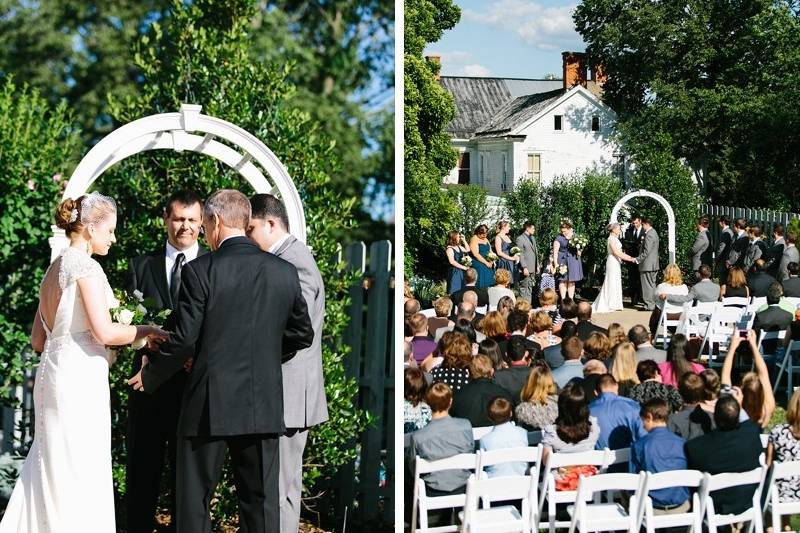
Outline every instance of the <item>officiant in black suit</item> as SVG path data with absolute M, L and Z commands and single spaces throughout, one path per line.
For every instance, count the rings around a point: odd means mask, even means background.
M 298 351 L 311 346 L 314 334 L 296 268 L 288 262 L 260 249 L 244 235 L 250 221 L 251 209 L 249 199 L 237 190 L 220 190 L 207 199 L 203 212 L 204 237 L 213 251 L 184 266 L 181 277 L 180 295 L 173 326 L 159 350 L 128 383 L 136 390 L 153 393 L 193 360 L 182 400 L 178 429 L 177 529 L 179 533 L 211 533 L 210 502 L 221 475 L 226 452 L 230 454 L 240 512 L 239 525 L 241 530 L 251 532 L 280 531 L 278 436 L 285 432 L 281 365 Z
M 623 245 L 625 253 L 633 257 L 637 257 L 640 254 L 641 244 L 645 232 L 641 223 L 641 217 L 638 215 L 634 215 L 623 236 Z M 631 305 L 636 305 L 642 302 L 642 298 L 640 278 L 638 266 L 635 262 L 626 262 L 625 264 L 628 271 L 628 276 L 631 300 Z
M 167 472 L 170 508 L 173 519 L 169 530 L 175 530 L 175 508 L 176 443 L 175 438 L 181 399 L 186 378 L 185 371 L 173 375 L 153 396 L 130 392 L 128 402 L 126 485 L 127 533 L 152 533 L 155 526 L 155 516 L 162 473 Z M 208 252 L 197 243 L 202 222 L 202 199 L 196 192 L 180 191 L 171 195 L 167 201 L 163 217 L 167 233 L 167 242 L 150 253 L 130 260 L 126 289 L 130 292 L 140 291 L 144 298 L 152 298 L 157 310 L 174 309 L 180 285 L 180 275 L 184 265 Z M 143 351 L 138 351 L 134 363 L 134 372 L 140 371 Z

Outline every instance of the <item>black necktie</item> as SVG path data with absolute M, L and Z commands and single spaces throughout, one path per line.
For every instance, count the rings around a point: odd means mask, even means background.
M 180 287 L 182 268 L 185 262 L 185 256 L 183 253 L 179 253 L 176 257 L 171 273 L 170 282 L 170 290 L 173 307 L 177 305 L 179 291 Z

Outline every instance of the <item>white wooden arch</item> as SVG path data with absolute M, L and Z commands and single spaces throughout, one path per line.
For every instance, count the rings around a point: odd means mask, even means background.
M 202 105 L 182 104 L 179 112 L 158 114 L 138 119 L 119 128 L 105 137 L 84 156 L 72 174 L 61 199 L 77 198 L 86 193 L 93 183 L 109 168 L 128 157 L 148 150 L 169 149 L 179 152 L 192 151 L 209 156 L 236 170 L 253 188 L 257 193 L 269 193 L 280 197 L 286 207 L 289 220 L 289 231 L 301 241 L 306 242 L 306 229 L 304 211 L 297 189 L 283 164 L 267 146 L 253 135 L 238 126 L 217 118 L 201 114 Z M 52 225 L 53 235 L 49 240 L 52 262 L 69 243 L 63 231 Z M 216 140 L 218 137 L 240 149 L 242 153 Z
M 667 214 L 668 220 L 668 242 L 669 262 L 674 264 L 676 256 L 676 242 L 675 217 L 674 212 L 671 206 L 662 196 L 652 192 L 644 190 L 635 190 L 628 193 L 618 200 L 611 213 L 609 220 L 612 224 L 618 222 L 617 217 L 620 210 L 628 201 L 636 197 L 648 197 L 657 200 L 664 208 Z

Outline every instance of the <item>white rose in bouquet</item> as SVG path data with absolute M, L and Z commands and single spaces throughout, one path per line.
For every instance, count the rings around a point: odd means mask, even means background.
M 131 325 L 134 317 L 134 312 L 130 310 L 126 309 L 121 309 L 118 314 L 118 319 L 119 323 L 126 325 Z

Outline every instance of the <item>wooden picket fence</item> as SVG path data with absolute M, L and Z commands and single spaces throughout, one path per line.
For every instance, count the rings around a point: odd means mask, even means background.
M 709 204 L 700 207 L 701 213 L 709 216 L 711 223 L 709 229 L 711 236 L 711 242 L 715 243 L 719 242 L 720 231 L 721 231 L 717 222 L 721 216 L 726 216 L 729 220 L 732 227 L 733 221 L 737 218 L 744 218 L 751 224 L 755 223 L 760 225 L 763 231 L 764 240 L 772 241 L 772 231 L 775 225 L 781 223 L 785 229 L 791 219 L 800 219 L 800 214 L 787 212 L 780 212 L 766 209 L 750 208 L 742 208 Z

